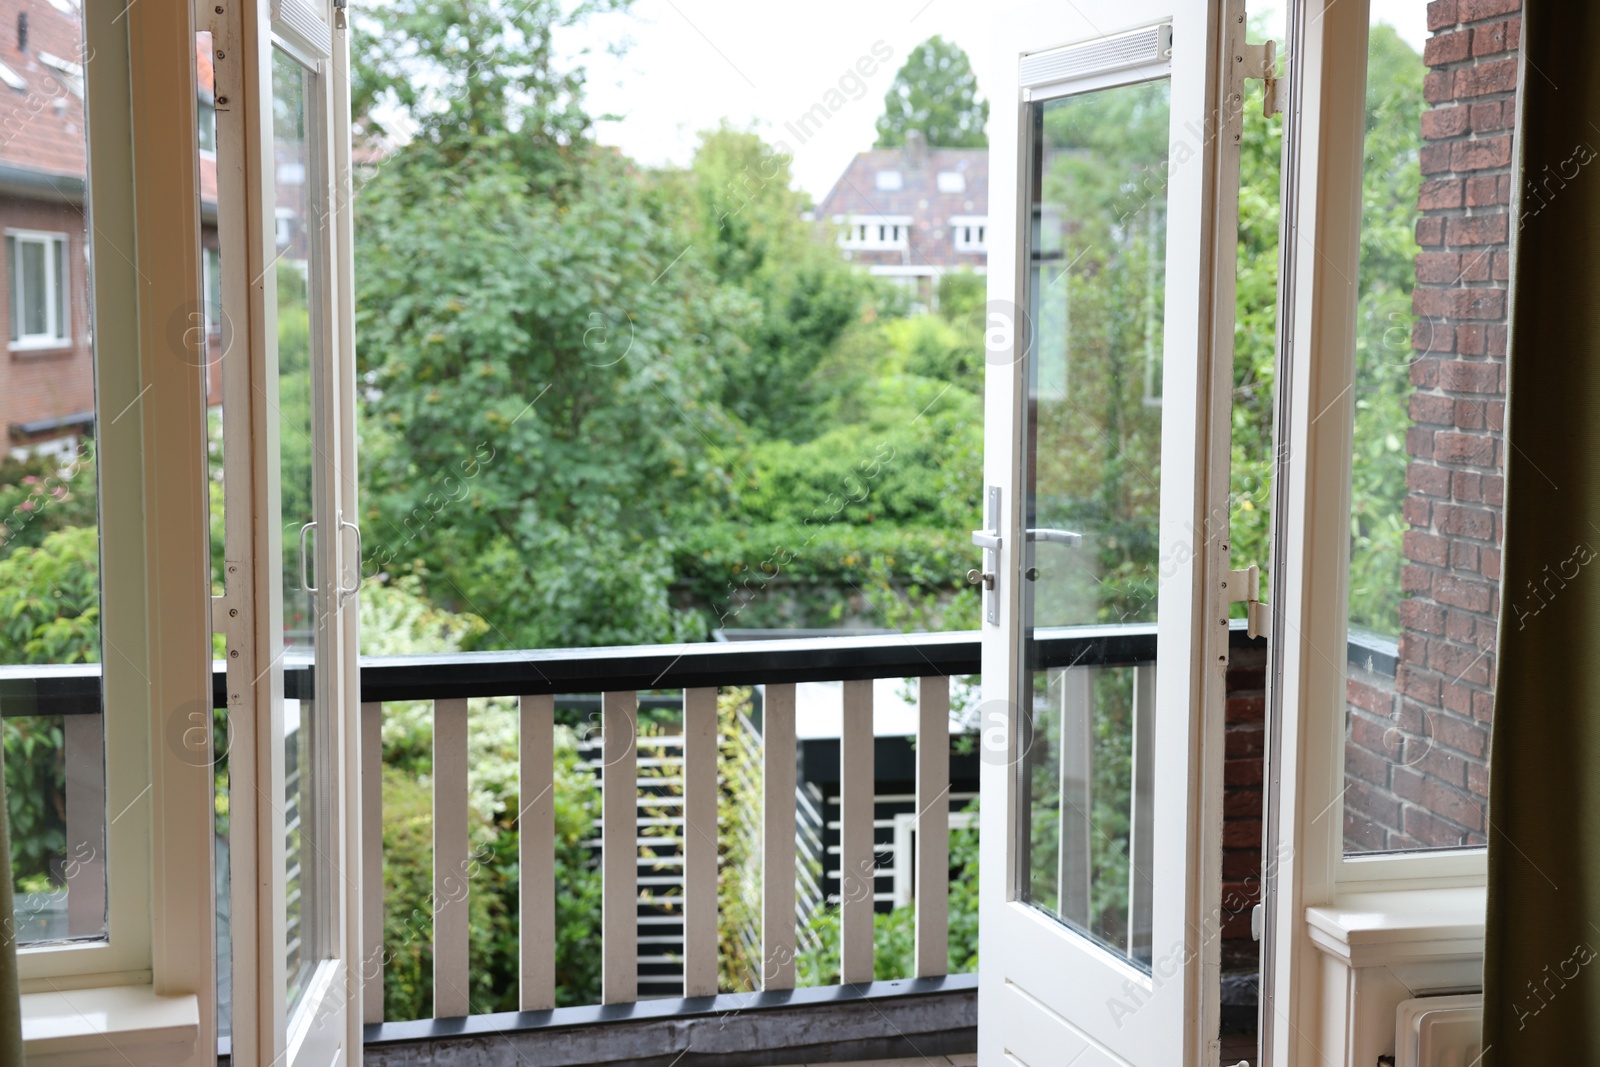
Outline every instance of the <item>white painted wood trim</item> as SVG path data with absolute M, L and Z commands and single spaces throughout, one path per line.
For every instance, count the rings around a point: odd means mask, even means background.
M 468 704 L 464 697 L 434 701 L 433 774 L 433 867 L 434 923 L 433 941 L 434 1017 L 445 1018 L 470 1015 L 469 932 L 470 860 L 468 797 Z
M 602 773 L 602 1004 L 630 1004 L 637 999 L 637 893 L 637 695 L 634 691 L 606 692 L 602 697 L 603 768 Z
M 329 103 L 328 142 L 330 146 L 326 224 L 332 246 L 331 265 L 333 356 L 333 398 L 336 467 L 334 493 L 339 519 L 358 524 L 361 516 L 358 470 L 353 222 L 353 180 L 350 89 L 349 29 L 334 28 L 326 79 Z M 360 585 L 364 569 L 359 536 L 352 538 L 341 523 L 335 542 L 337 584 L 355 588 L 353 595 L 339 594 L 339 677 L 343 696 L 337 713 L 344 755 L 336 803 L 341 813 L 336 835 L 341 842 L 341 873 L 366 871 L 362 810 L 364 801 L 360 735 Z M 343 962 L 344 987 L 337 997 L 343 1024 L 339 1067 L 361 1067 L 363 1060 L 363 990 L 362 955 L 365 897 L 359 878 L 336 877 L 333 896 L 343 898 L 339 919 L 343 936 L 334 940 Z
M 918 977 L 942 976 L 948 972 L 949 826 L 950 787 L 949 776 L 950 754 L 949 716 L 950 682 L 948 676 L 925 676 L 918 682 L 918 730 L 916 739 L 915 919 L 914 973 Z M 897 849 L 897 864 L 904 855 Z
M 775 684 L 765 686 L 762 722 L 763 799 L 762 868 L 762 990 L 792 989 L 795 981 L 796 924 L 796 782 L 795 685 Z
M 199 239 L 196 75 L 192 8 L 186 3 L 128 9 L 133 105 L 132 141 L 135 188 L 152 193 L 136 198 L 137 259 L 143 279 L 136 323 L 125 321 L 96 333 L 137 328 L 143 383 L 143 416 L 148 562 L 144 626 L 148 631 L 151 757 L 150 836 L 152 871 L 151 961 L 155 994 L 195 994 L 199 1012 L 196 1048 L 176 1063 L 213 1064 L 216 1035 L 215 924 L 195 918 L 214 914 L 213 779 L 210 743 L 196 751 L 171 742 L 173 724 L 182 729 L 197 714 L 208 727 L 211 720 L 210 607 L 204 385 L 193 364 L 199 352 L 175 351 L 168 325 L 198 301 L 202 289 Z
M 717 691 L 715 687 L 686 689 L 683 712 L 685 817 L 684 960 L 684 997 L 715 996 L 718 988 L 718 956 L 717 905 L 719 841 L 717 811 L 720 788 L 718 777 L 718 736 Z
M 851 680 L 843 683 L 843 713 L 841 733 L 841 780 L 840 807 L 841 981 L 848 984 L 872 982 L 874 973 L 873 917 L 875 901 L 876 863 L 873 836 L 875 789 L 875 762 L 873 720 L 873 684 L 871 680 Z
M 556 890 L 554 820 L 554 697 L 548 694 L 520 697 L 519 724 L 519 1006 L 524 1012 L 555 1008 L 555 894 Z
M 200 999 L 192 994 L 165 996 L 155 993 L 150 985 L 124 985 L 23 994 L 21 1004 L 25 1053 L 29 1067 L 82 1067 L 107 1063 L 142 1067 L 197 1060 L 196 1050 L 200 1027 Z

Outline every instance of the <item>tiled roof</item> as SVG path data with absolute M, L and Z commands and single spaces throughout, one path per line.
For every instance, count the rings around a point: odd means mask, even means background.
M 80 80 L 74 84 L 69 74 L 46 62 L 47 55 L 69 64 L 81 64 L 84 50 L 80 20 L 63 12 L 46 0 L 0 0 L 0 61 L 13 76 L 0 85 L 0 162 L 46 174 L 80 178 L 86 173 L 84 109 Z M 26 52 L 19 50 L 20 26 L 25 15 L 27 27 Z
M 864 263 L 885 263 L 888 256 L 914 266 L 983 266 L 985 256 L 955 252 L 947 224 L 952 217 L 983 217 L 987 215 L 988 153 L 986 149 L 924 147 L 872 149 L 858 154 L 814 212 L 823 225 L 833 225 L 857 217 L 911 218 L 912 229 L 909 253 L 864 252 L 855 254 Z M 940 191 L 939 174 L 960 174 L 964 188 L 958 192 Z M 879 188 L 878 174 L 899 171 L 900 188 Z
M 48 0 L 0 0 L 0 65 L 7 69 L 0 71 L 0 164 L 46 175 L 82 179 L 86 173 L 85 114 L 82 92 L 82 64 L 85 49 L 79 15 L 67 13 Z M 209 46 L 197 39 L 196 57 L 201 90 L 207 97 L 212 93 L 213 76 Z M 211 159 L 201 159 L 201 198 L 214 204 L 216 197 L 215 164 Z M 19 48 L 22 16 L 26 16 L 26 49 Z

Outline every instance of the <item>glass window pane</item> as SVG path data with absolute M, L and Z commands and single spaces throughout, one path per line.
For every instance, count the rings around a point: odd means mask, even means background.
M 19 263 L 16 237 L 6 236 L 6 264 L 8 276 L 9 314 L 10 340 L 15 341 L 20 338 L 21 277 L 18 268 Z
M 67 287 L 66 269 L 67 265 L 67 242 L 65 238 L 57 238 L 51 242 L 52 276 L 52 325 L 51 334 L 56 337 L 65 337 L 68 329 L 68 317 L 66 313 Z
M 25 337 L 36 337 L 49 334 L 46 244 L 36 239 L 28 239 L 20 242 L 20 274 L 22 294 L 22 331 Z
M 0 702 L 11 853 L 8 859 L 15 898 L 14 926 L 22 943 L 103 938 L 106 930 L 105 745 L 96 665 L 101 661 L 99 513 L 95 440 L 95 372 L 86 328 L 77 342 L 9 359 L 0 396 L 0 424 L 9 436 L 0 456 Z M 52 196 L 32 200 L 18 193 L 9 201 L 18 213 L 64 236 L 6 236 L 10 338 L 15 341 L 54 335 L 55 323 L 88 322 L 87 285 L 64 285 L 68 264 L 53 252 L 85 238 L 85 204 L 67 204 Z M 30 118 L 29 135 L 50 146 L 49 165 L 11 149 L 4 162 L 13 169 L 34 173 L 44 189 L 74 170 L 79 181 L 87 177 L 84 100 L 62 91 L 51 70 L 35 64 L 16 67 L 28 95 L 55 103 Z M 52 53 L 81 57 L 82 27 L 74 8 L 30 7 L 34 39 L 56 41 Z M 59 690 L 64 672 L 81 676 L 74 695 L 43 706 L 37 698 L 44 678 Z
M 1343 819 L 1345 849 L 1352 853 L 1482 845 L 1485 841 L 1489 728 L 1494 688 L 1499 595 L 1509 222 L 1516 59 L 1514 49 L 1483 60 L 1440 49 L 1431 66 L 1423 57 L 1428 35 L 1397 1 L 1374 2 L 1369 42 L 1351 484 L 1348 676 Z M 1455 80 L 1456 69 L 1472 68 L 1470 98 L 1428 102 L 1425 79 Z M 1464 32 L 1453 21 L 1432 31 L 1437 38 Z M 1505 40 L 1478 28 L 1476 38 Z
M 1019 582 L 1024 622 L 1025 745 L 1020 761 L 1023 821 L 1023 898 L 1116 951 L 1148 966 L 1150 913 L 1148 846 L 1148 769 L 1153 721 L 1153 664 L 1087 670 L 1051 662 L 1046 642 L 1053 627 L 1120 624 L 1149 626 L 1156 620 L 1162 407 L 1147 400 L 1147 381 L 1160 376 L 1164 305 L 1166 210 L 1163 176 L 1169 137 L 1169 82 L 1161 81 L 1111 88 L 1033 106 L 1029 306 L 1033 343 L 1029 354 L 1023 512 L 1029 533 Z

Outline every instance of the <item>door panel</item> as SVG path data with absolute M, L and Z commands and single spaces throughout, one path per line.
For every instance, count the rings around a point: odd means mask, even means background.
M 1072 1067 L 1127 1067 L 1127 1063 L 1090 1042 L 1080 1030 L 1032 996 L 1013 985 L 1004 990 L 1004 1016 L 1005 1054 L 1011 1060 L 1029 1067 L 1056 1067 L 1063 1064 Z
M 230 661 L 230 680 L 249 693 L 249 715 L 236 732 L 231 761 L 235 871 L 230 902 L 235 942 L 233 1063 L 311 1067 L 360 1062 L 360 1050 L 350 1042 L 348 880 L 359 866 L 346 828 L 352 810 L 347 762 L 353 740 L 355 659 L 354 538 L 346 536 L 344 471 L 354 425 L 347 408 L 354 386 L 333 269 L 340 241 L 335 204 L 348 204 L 348 170 L 336 167 L 338 132 L 348 130 L 335 109 L 333 48 L 345 45 L 328 12 L 291 0 L 216 6 L 212 24 L 218 80 L 217 184 L 224 308 L 237 342 L 224 378 L 225 474 L 230 493 L 245 494 L 228 528 L 228 572 L 250 576 L 227 590 L 226 604 L 249 654 Z
M 1000 499 L 983 542 L 994 579 L 984 611 L 984 722 L 1007 724 L 1002 745 L 986 739 L 982 777 L 982 928 L 979 1063 L 1200 1064 L 1215 1033 L 1215 989 L 1205 994 L 1216 954 L 1215 924 L 1204 923 L 1221 893 L 1206 851 L 1218 845 L 1207 818 L 1214 781 L 1206 772 L 1207 723 L 1220 722 L 1228 614 L 1218 581 L 1228 539 L 1205 516 L 1226 513 L 1227 432 L 1212 416 L 1217 336 L 1231 330 L 1231 309 L 1212 309 L 1216 257 L 1211 243 L 1219 145 L 1231 132 L 1217 112 L 1223 13 L 1201 0 L 1018 6 L 998 19 L 991 166 L 990 338 L 986 387 L 986 499 Z M 1086 641 L 1068 662 L 1047 661 L 1038 639 L 1081 627 L 1140 632 L 1147 652 L 1109 660 Z

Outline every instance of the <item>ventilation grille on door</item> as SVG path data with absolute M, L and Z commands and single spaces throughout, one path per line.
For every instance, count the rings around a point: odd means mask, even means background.
M 1403 1001 L 1398 1005 L 1396 1015 L 1396 1067 L 1476 1067 L 1481 1059 L 1482 998 L 1480 994 L 1426 997 Z
M 1172 26 L 1170 22 L 1135 31 L 1026 56 L 1020 61 L 1019 72 L 1021 84 L 1026 87 L 1052 84 L 1170 60 L 1172 53 Z

